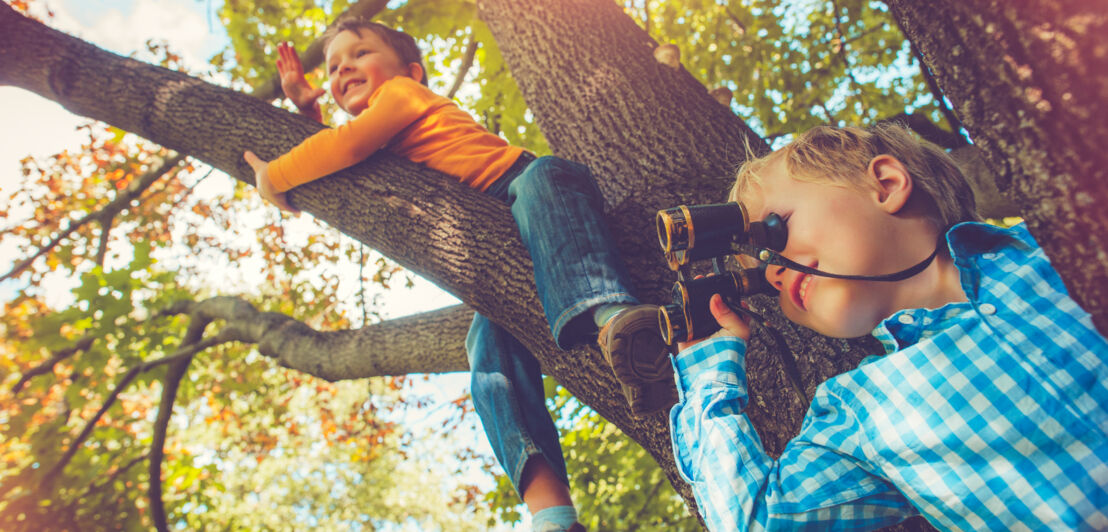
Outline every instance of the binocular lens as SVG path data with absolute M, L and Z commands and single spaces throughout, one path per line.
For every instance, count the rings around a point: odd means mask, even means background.
M 664 253 L 672 253 L 688 249 L 691 245 L 691 228 L 689 224 L 689 211 L 685 205 L 673 208 L 659 211 L 656 217 L 656 228 L 660 245 Z
M 666 254 L 687 251 L 687 260 L 698 260 L 724 254 L 730 251 L 732 242 L 746 240 L 748 225 L 745 209 L 740 203 L 731 203 L 691 206 L 681 206 L 659 211 L 657 217 L 657 229 L 660 246 Z
M 659 327 L 664 341 L 667 345 L 671 345 L 678 339 L 685 339 L 687 336 L 687 331 L 685 327 L 686 322 L 683 309 L 680 305 L 674 304 L 659 306 Z

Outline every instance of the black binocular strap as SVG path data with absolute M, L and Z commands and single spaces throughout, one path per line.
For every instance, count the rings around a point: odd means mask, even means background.
M 944 239 L 940 234 L 940 239 L 931 255 L 919 263 L 907 269 L 894 273 L 874 276 L 837 274 L 826 272 L 799 264 L 783 257 L 773 250 L 762 248 L 756 257 L 767 265 L 782 266 L 797 271 L 808 274 L 831 278 L 851 280 L 885 281 L 887 282 L 904 280 L 917 274 L 926 269 L 938 254 Z

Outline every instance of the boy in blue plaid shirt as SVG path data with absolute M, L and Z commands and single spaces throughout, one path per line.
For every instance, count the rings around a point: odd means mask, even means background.
M 885 527 L 919 514 L 941 530 L 1105 530 L 1108 524 L 1108 347 L 1083 310 L 1074 303 L 1044 253 L 1022 224 L 1009 229 L 978 223 L 971 190 L 952 160 L 940 150 L 920 143 L 898 126 L 864 129 L 819 127 L 781 150 L 743 165 L 730 199 L 743 201 L 755 222 L 774 212 L 787 222 L 787 242 L 780 255 L 805 271 L 770 265 L 766 277 L 780 292 L 780 304 L 786 318 L 826 335 L 846 338 L 872 333 L 886 350 L 819 386 L 799 434 L 775 461 L 767 455 L 744 410 L 748 402 L 744 361 L 749 324 L 713 295 L 710 310 L 724 329 L 707 339 L 685 346 L 673 360 L 681 400 L 671 411 L 672 438 L 679 472 L 690 484 L 710 530 L 801 528 L 858 530 Z M 940 250 L 921 272 L 899 281 L 850 280 L 809 274 L 815 270 L 837 274 L 878 276 L 905 270 L 936 251 Z

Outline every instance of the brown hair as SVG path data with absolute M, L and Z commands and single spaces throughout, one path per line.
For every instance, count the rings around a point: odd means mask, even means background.
M 891 155 L 902 163 L 913 180 L 915 194 L 921 194 L 922 203 L 932 221 L 942 230 L 961 221 L 980 221 L 972 190 L 955 161 L 942 149 L 916 137 L 900 124 L 884 123 L 868 128 L 818 126 L 800 135 L 788 145 L 761 158 L 750 157 L 741 167 L 729 196 L 734 201 L 752 185 L 756 185 L 760 180 L 760 171 L 782 159 L 788 176 L 796 180 L 860 187 L 868 186 L 863 178 L 873 157 L 884 154 Z
M 421 52 L 413 37 L 401 31 L 393 29 L 385 25 L 358 17 L 345 17 L 339 19 L 322 34 L 324 52 L 335 37 L 345 31 L 349 31 L 361 35 L 362 30 L 372 31 L 386 43 L 398 56 L 404 65 L 415 63 L 423 65 Z M 426 86 L 428 85 L 426 70 L 424 67 L 420 83 Z

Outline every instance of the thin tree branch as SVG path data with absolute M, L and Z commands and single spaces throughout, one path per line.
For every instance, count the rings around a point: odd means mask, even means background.
M 836 53 L 844 64 L 844 73 L 850 81 L 851 86 L 858 90 L 858 94 L 859 100 L 863 107 L 867 107 L 861 85 L 853 75 L 851 62 L 847 53 L 847 37 L 842 27 L 838 3 L 834 0 L 830 0 L 833 11 L 833 18 L 835 27 L 839 42 Z
M 185 375 L 193 357 L 189 356 L 172 362 L 169 366 L 163 385 L 162 395 L 156 419 L 154 423 L 154 433 L 150 448 L 150 459 L 148 463 L 148 491 L 152 519 L 159 532 L 169 532 L 162 494 L 161 465 L 165 455 L 164 448 L 170 418 L 181 380 Z M 202 319 L 193 319 L 185 336 L 185 343 L 205 344 L 210 342 L 200 342 L 208 320 Z
M 365 260 L 366 256 L 365 251 L 365 244 L 359 243 L 359 250 L 360 255 L 359 266 L 359 273 L 358 277 L 359 281 L 359 289 L 358 294 L 359 300 L 359 304 L 362 314 L 362 320 L 361 324 L 364 328 L 368 323 L 368 313 L 365 296 L 366 292 L 364 274 Z
M 106 219 L 101 221 L 101 234 L 99 240 L 97 253 L 95 259 L 95 263 L 99 266 L 103 267 L 105 261 L 108 248 L 108 244 L 110 239 L 110 233 L 114 220 L 115 216 L 110 216 Z
M 35 254 L 25 259 L 13 267 L 11 271 L 0 277 L 0 282 L 18 275 L 31 265 L 36 259 L 46 254 L 54 248 L 63 240 L 79 228 L 93 221 L 102 221 L 110 219 L 128 207 L 131 201 L 138 197 L 155 182 L 174 168 L 185 159 L 185 155 L 178 154 L 166 160 L 159 166 L 136 179 L 127 188 L 99 210 L 88 214 L 77 221 L 72 222 L 49 242 L 41 247 Z
M 453 83 L 446 96 L 449 99 L 453 99 L 456 93 L 459 89 L 464 81 L 466 75 L 472 67 L 474 61 L 478 43 L 475 35 L 471 31 L 463 56 L 462 63 Z
M 965 138 L 960 133 L 948 131 L 933 122 L 925 116 L 918 114 L 901 113 L 879 122 L 899 122 L 905 125 L 925 140 L 949 150 L 960 148 L 969 144 Z
M 209 340 L 189 346 L 183 346 L 173 355 L 143 363 L 130 369 L 124 376 L 105 400 L 102 406 L 86 424 L 82 431 L 71 444 L 62 457 L 46 474 L 42 482 L 43 487 L 50 485 L 69 462 L 83 443 L 91 434 L 97 423 L 114 403 L 125 388 L 140 374 L 162 365 L 176 362 L 191 357 L 200 351 L 230 340 L 218 336 Z
M 187 188 L 184 194 L 181 195 L 167 211 L 168 212 L 173 212 L 188 199 L 198 186 L 205 180 L 212 175 L 215 169 L 214 167 L 209 167 L 209 170 L 194 183 Z
M 18 382 L 12 387 L 12 395 L 16 394 L 34 377 L 45 374 L 50 373 L 55 365 L 64 360 L 78 353 L 88 350 L 96 338 L 90 335 L 81 338 L 76 341 L 74 345 L 62 350 L 55 352 L 52 357 L 36 367 L 30 369 L 23 374 Z
M 724 7 L 724 11 L 728 16 L 733 25 L 733 29 L 737 30 L 736 33 L 739 33 L 740 36 L 744 36 L 747 31 L 747 27 L 728 7 Z
M 934 99 L 940 111 L 946 119 L 954 132 L 962 139 L 962 145 L 968 144 L 968 139 L 959 132 L 964 131 L 964 126 L 953 111 L 947 104 L 946 98 L 926 63 L 922 54 L 916 45 L 910 42 L 910 48 L 919 66 L 921 72 Z
M 126 464 L 119 467 L 109 475 L 107 479 L 98 484 L 94 482 L 90 483 L 88 489 L 86 490 L 86 494 L 92 493 L 108 486 L 117 479 L 120 475 L 125 473 L 133 467 L 144 460 L 146 460 L 150 455 L 149 451 L 134 458 Z

